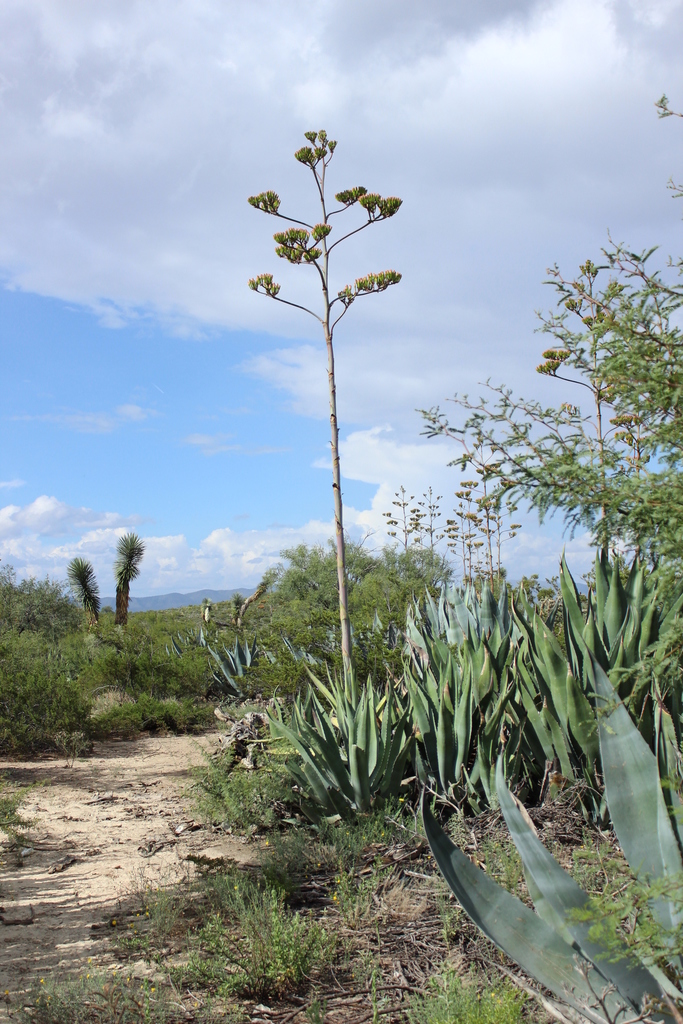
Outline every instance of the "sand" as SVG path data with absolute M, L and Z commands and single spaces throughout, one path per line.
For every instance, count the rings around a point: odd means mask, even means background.
M 187 856 L 231 859 L 243 864 L 257 862 L 256 846 L 214 831 L 198 818 L 190 790 L 192 766 L 201 763 L 203 752 L 217 749 L 217 733 L 200 737 L 172 736 L 96 743 L 93 755 L 66 765 L 63 756 L 17 761 L 0 758 L 0 775 L 18 784 L 37 783 L 22 806 L 22 813 L 33 821 L 21 862 L 5 847 L 0 849 L 0 1020 L 7 1013 L 2 998 L 7 989 L 12 1005 L 40 978 L 78 976 L 81 971 L 108 969 L 116 962 L 110 939 L 127 915 L 140 909 L 140 895 L 146 885 L 167 885 L 192 873 L 194 866 Z

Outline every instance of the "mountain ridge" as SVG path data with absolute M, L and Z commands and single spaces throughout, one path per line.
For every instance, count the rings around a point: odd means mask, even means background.
M 155 595 L 139 597 L 131 595 L 129 602 L 129 613 L 154 610 L 158 611 L 200 605 L 206 597 L 213 603 L 230 600 L 237 592 L 245 597 L 249 596 L 253 593 L 255 588 L 236 588 L 231 590 L 220 590 L 208 589 L 185 593 L 174 592 L 161 595 Z M 101 598 L 101 606 L 115 609 L 115 596 L 106 596 Z

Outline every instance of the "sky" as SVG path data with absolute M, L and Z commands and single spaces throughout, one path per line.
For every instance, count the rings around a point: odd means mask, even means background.
M 425 439 L 419 409 L 442 405 L 456 392 L 477 394 L 487 379 L 539 400 L 577 400 L 534 372 L 544 346 L 535 311 L 554 305 L 545 270 L 556 262 L 568 276 L 612 237 L 636 249 L 658 244 L 661 259 L 681 253 L 681 212 L 665 185 L 683 169 L 683 127 L 677 118 L 658 121 L 653 103 L 666 91 L 674 107 L 683 108 L 683 3 L 679 0 L 421 0 L 262 0 L 3 0 L 0 13 L 0 558 L 23 575 L 62 577 L 75 554 L 93 560 L 103 593 L 113 592 L 111 568 L 117 537 L 132 528 L 148 545 L 136 594 L 254 585 L 284 549 L 300 542 L 325 543 L 333 528 L 324 343 L 314 319 L 253 294 L 246 282 L 258 272 L 273 272 L 290 301 L 316 304 L 320 300 L 307 269 L 286 266 L 273 252 L 272 232 L 280 226 L 246 204 L 248 195 L 274 188 L 291 216 L 318 220 L 310 173 L 292 158 L 307 130 L 325 128 L 339 143 L 329 172 L 331 192 L 357 185 L 404 199 L 398 215 L 339 246 L 332 269 L 335 289 L 372 270 L 397 269 L 401 284 L 353 306 L 337 333 L 336 349 L 345 521 L 350 535 L 376 548 L 386 540 L 384 515 L 400 485 L 418 497 L 431 486 L 448 515 L 461 477 L 452 442 Z M 539 524 L 529 516 L 503 555 L 511 578 L 554 575 L 562 545 L 580 574 L 591 558 L 587 537 L 564 537 L 560 520 Z

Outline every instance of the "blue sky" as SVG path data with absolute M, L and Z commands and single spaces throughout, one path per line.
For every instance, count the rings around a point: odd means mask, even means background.
M 92 558 L 106 593 L 116 536 L 132 526 L 149 545 L 137 593 L 254 584 L 283 547 L 300 541 L 323 542 L 332 529 L 324 352 L 313 322 L 255 296 L 245 284 L 255 272 L 275 271 L 288 297 L 316 301 L 308 279 L 275 259 L 271 238 L 275 223 L 247 206 L 248 194 L 275 187 L 288 210 L 313 216 L 310 182 L 292 156 L 306 129 L 324 127 L 340 141 L 332 167 L 332 190 L 359 183 L 405 200 L 398 216 L 348 244 L 335 271 L 340 286 L 368 271 L 393 267 L 404 274 L 400 286 L 353 309 L 337 338 L 338 392 L 347 523 L 351 534 L 383 543 L 383 514 L 401 483 L 417 495 L 430 486 L 448 497 L 459 483 L 448 444 L 421 439 L 418 408 L 444 402 L 454 391 L 475 391 L 488 376 L 535 398 L 571 399 L 533 373 L 541 348 L 534 311 L 552 305 L 552 292 L 542 284 L 547 266 L 557 261 L 569 275 L 586 256 L 599 257 L 607 232 L 637 248 L 660 242 L 663 255 L 680 252 L 681 215 L 665 185 L 683 167 L 681 122 L 657 120 L 652 103 L 665 91 L 683 108 L 683 9 L 679 0 L 554 0 L 476 5 L 427 0 L 418 7 L 407 0 L 272 0 L 257 7 L 242 0 L 105 0 L 96 6 L 55 0 L 7 0 L 0 11 L 0 316 L 0 558 L 25 573 L 61 575 L 75 553 Z M 528 522 L 505 554 L 511 574 L 554 572 L 563 539 L 560 525 Z M 589 555 L 585 537 L 568 543 L 575 565 L 583 572 Z

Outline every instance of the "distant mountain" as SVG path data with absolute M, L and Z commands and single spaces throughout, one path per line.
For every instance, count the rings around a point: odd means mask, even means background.
M 131 596 L 129 603 L 129 613 L 154 610 L 158 611 L 191 606 L 200 605 L 206 597 L 214 603 L 230 600 L 237 592 L 247 597 L 254 592 L 254 588 L 239 588 L 232 590 L 200 590 L 189 593 L 173 593 L 144 597 L 137 597 Z M 101 606 L 115 608 L 115 597 L 102 597 Z

